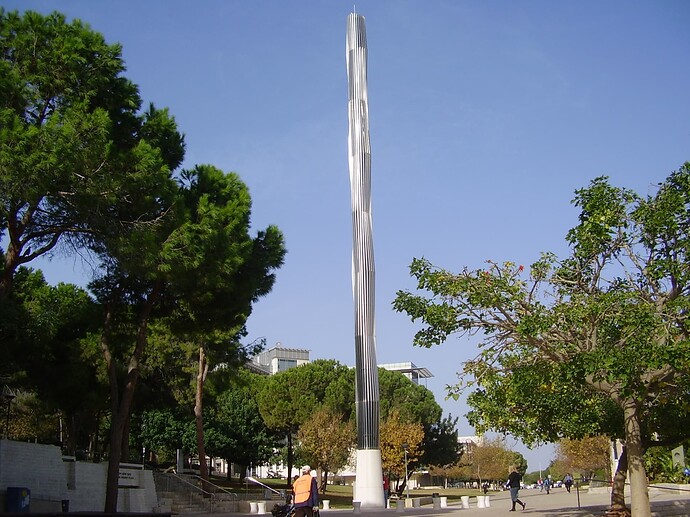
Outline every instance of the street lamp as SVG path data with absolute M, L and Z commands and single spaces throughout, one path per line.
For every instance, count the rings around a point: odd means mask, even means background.
M 408 465 L 408 456 L 407 458 L 408 444 L 403 442 L 402 447 L 404 451 L 405 471 L 405 476 L 406 498 L 410 499 L 409 498 L 409 494 Z
M 9 424 L 11 405 L 12 400 L 17 396 L 15 394 L 6 384 L 3 388 L 1 396 L 2 400 L 6 402 L 7 406 L 7 410 L 5 428 L 4 438 L 7 439 L 9 438 Z

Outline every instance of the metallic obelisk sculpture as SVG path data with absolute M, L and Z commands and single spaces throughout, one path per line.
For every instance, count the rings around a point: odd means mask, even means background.
M 384 507 L 381 455 L 379 445 L 379 391 L 375 337 L 375 273 L 373 247 L 371 208 L 371 153 L 369 135 L 367 81 L 367 47 L 364 16 L 353 13 L 347 19 L 346 57 L 348 80 L 348 99 L 349 129 L 348 142 L 353 232 L 353 244 L 352 267 L 355 326 L 357 446 L 357 458 L 355 496 L 361 503 L 362 507 Z

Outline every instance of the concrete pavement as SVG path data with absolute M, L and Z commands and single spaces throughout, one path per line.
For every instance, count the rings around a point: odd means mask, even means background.
M 478 508 L 476 497 L 470 497 L 470 508 L 463 508 L 459 501 L 450 501 L 447 508 L 434 509 L 432 504 L 416 508 L 406 508 L 402 511 L 395 508 L 385 509 L 375 509 L 363 508 L 359 514 L 355 514 L 353 508 L 320 510 L 320 517 L 345 517 L 345 515 L 354 515 L 382 517 L 487 517 L 497 515 L 535 517 L 601 517 L 610 503 L 610 494 L 605 490 L 593 492 L 584 491 L 578 492 L 573 488 L 570 494 L 562 487 L 547 494 L 536 489 L 520 491 L 520 499 L 527 504 L 524 511 L 518 506 L 517 512 L 509 512 L 511 505 L 509 492 L 490 492 L 490 507 Z M 684 492 L 650 489 L 650 498 L 652 515 L 657 517 L 690 516 L 690 492 Z M 246 517 L 257 514 L 218 513 L 206 517 Z M 270 517 L 270 511 L 268 507 L 265 516 Z

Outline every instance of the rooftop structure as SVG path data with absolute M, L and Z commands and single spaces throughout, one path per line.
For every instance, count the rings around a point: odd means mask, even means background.
M 272 375 L 310 362 L 309 355 L 310 350 L 283 347 L 281 343 L 277 343 L 274 347 L 259 354 L 253 357 L 246 367 L 259 374 Z
M 391 371 L 397 371 L 402 373 L 416 384 L 419 384 L 419 379 L 424 379 L 433 377 L 433 375 L 427 368 L 417 367 L 413 362 L 401 362 L 397 363 L 378 364 L 378 367 Z

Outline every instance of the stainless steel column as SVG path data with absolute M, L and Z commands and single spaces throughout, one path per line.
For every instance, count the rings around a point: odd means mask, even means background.
M 357 441 L 358 446 L 356 491 L 355 498 L 365 507 L 383 507 L 383 498 L 381 460 L 379 445 L 379 392 L 375 336 L 375 271 L 373 245 L 371 207 L 371 154 L 368 117 L 367 70 L 367 43 L 364 17 L 355 13 L 348 15 L 346 54 L 348 82 L 348 106 L 349 124 L 348 147 L 353 233 L 352 269 L 355 329 Z

